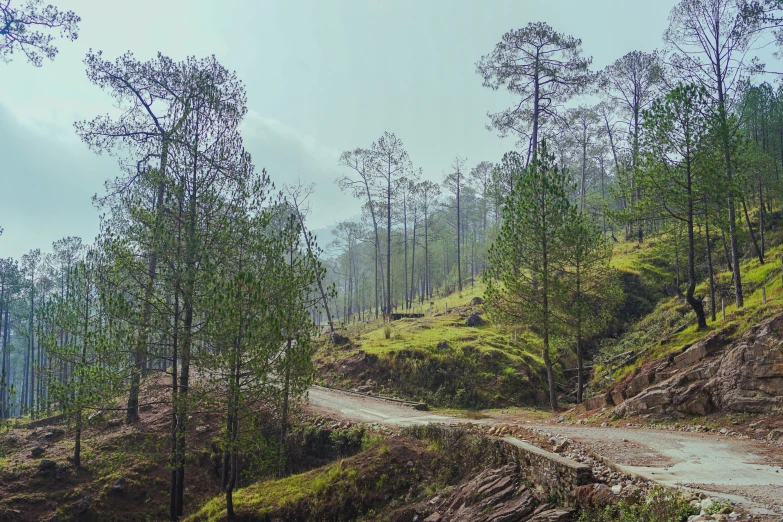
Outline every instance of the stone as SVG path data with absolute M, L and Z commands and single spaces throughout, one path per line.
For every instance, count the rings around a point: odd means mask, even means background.
M 474 312 L 467 319 L 465 324 L 470 327 L 477 327 L 483 325 L 485 321 L 481 317 L 479 314 Z
M 120 476 L 112 485 L 109 491 L 114 494 L 120 495 L 124 494 L 126 486 L 126 480 L 124 476 Z
M 350 343 L 350 339 L 346 336 L 336 331 L 331 334 L 331 339 L 334 345 L 341 346 Z
M 36 446 L 31 450 L 30 455 L 32 458 L 36 458 L 40 456 L 45 453 L 45 449 L 39 446 Z
M 782 438 L 783 438 L 783 430 L 779 429 L 773 429 L 768 433 L 766 438 L 771 441 L 778 440 Z
M 80 499 L 74 503 L 74 507 L 80 515 L 81 514 L 86 513 L 89 509 L 91 505 L 91 498 L 86 494 Z
M 107 421 L 107 426 L 112 427 L 117 427 L 122 425 L 124 420 L 120 419 L 111 419 Z
M 196 427 L 195 431 L 198 433 L 205 433 L 209 430 L 208 426 L 202 425 L 197 427 Z
M 70 470 L 70 469 L 67 465 L 63 464 L 56 466 L 55 473 L 55 477 L 57 480 L 61 480 Z
M 39 463 L 38 469 L 39 473 L 43 474 L 47 474 L 56 469 L 57 465 L 55 461 L 44 459 Z
M 484 304 L 484 299 L 478 296 L 476 296 L 470 301 L 470 305 L 474 306 Z
M 618 402 L 612 413 L 616 417 L 643 415 L 668 416 L 705 415 L 717 412 L 730 413 L 769 413 L 783 408 L 783 351 L 778 348 L 783 342 L 783 313 L 750 328 L 735 341 L 731 337 L 737 327 L 731 326 L 710 334 L 673 357 L 669 356 L 644 367 L 640 374 L 622 383 L 611 392 L 613 397 L 622 396 L 624 402 Z M 723 435 L 731 435 L 731 430 L 725 429 Z
M 442 515 L 438 513 L 434 513 L 426 518 L 425 518 L 423 522 L 441 522 L 443 519 Z
M 576 490 L 576 500 L 579 505 L 583 507 L 591 507 L 601 509 L 618 501 L 618 497 L 611 491 L 613 490 L 604 484 L 594 484 L 579 486 Z
M 613 494 L 618 495 L 622 492 L 622 485 L 618 484 L 611 486 L 611 490 Z

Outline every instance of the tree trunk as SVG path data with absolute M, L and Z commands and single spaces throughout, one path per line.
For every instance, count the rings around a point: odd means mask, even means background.
M 458 279 L 458 288 L 459 292 L 462 292 L 462 287 L 461 266 L 462 262 L 460 242 L 461 234 L 460 190 L 460 172 L 458 167 L 457 172 L 456 192 L 457 224 L 457 257 Z
M 162 137 L 163 142 L 161 152 L 160 170 L 155 205 L 155 220 L 148 265 L 145 298 L 140 335 L 134 351 L 134 358 L 131 370 L 129 394 L 127 404 L 126 423 L 131 424 L 139 420 L 139 396 L 141 375 L 144 370 L 150 326 L 152 315 L 152 298 L 157 274 L 158 248 L 157 242 L 159 229 L 163 215 L 163 207 L 165 192 L 165 179 L 169 146 L 165 133 Z
M 743 211 L 748 229 L 750 235 L 759 260 L 762 265 L 764 264 L 764 258 L 763 253 L 760 247 L 750 221 L 746 203 L 744 197 L 742 197 L 741 200 Z
M 707 255 L 707 264 L 709 281 L 710 295 L 710 313 L 712 322 L 716 322 L 716 313 L 714 272 L 713 268 L 712 259 L 711 241 L 710 236 L 708 219 L 705 213 L 705 232 Z

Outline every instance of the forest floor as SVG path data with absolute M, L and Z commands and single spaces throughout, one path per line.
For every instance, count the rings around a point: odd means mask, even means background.
M 646 429 L 637 424 L 608 426 L 575 424 L 558 416 L 543 420 L 540 413 L 523 409 L 486 411 L 467 416 L 447 415 L 442 413 L 418 411 L 395 403 L 322 388 L 312 388 L 309 393 L 309 411 L 331 418 L 395 427 L 434 422 L 453 425 L 471 423 L 486 427 L 516 425 L 543 435 L 566 437 L 582 444 L 598 455 L 625 471 L 667 486 L 685 486 L 706 492 L 711 496 L 742 504 L 749 512 L 764 515 L 783 514 L 783 446 L 750 439 L 739 439 L 719 434 L 672 431 L 668 429 Z

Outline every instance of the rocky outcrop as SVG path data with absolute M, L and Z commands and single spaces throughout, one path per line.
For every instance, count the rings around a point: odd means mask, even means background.
M 677 354 L 648 367 L 638 375 L 626 382 L 625 388 L 616 389 L 612 392 L 611 402 L 618 405 L 613 412 L 619 416 L 646 414 L 679 416 L 692 415 L 703 415 L 714 412 L 771 412 L 783 409 L 783 314 L 765 321 L 747 331 L 737 341 L 730 341 L 729 337 L 733 332 L 726 329 L 711 334 Z
M 424 522 L 564 522 L 573 518 L 574 510 L 570 508 L 559 508 L 540 502 L 534 493 L 520 481 L 520 468 L 515 464 L 510 464 L 501 468 L 485 470 L 470 481 L 458 487 L 446 498 L 437 497 L 429 502 L 437 510 L 426 518 Z

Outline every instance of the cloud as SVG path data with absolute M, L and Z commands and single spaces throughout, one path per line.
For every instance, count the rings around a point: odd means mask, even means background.
M 2 174 L 3 201 L 0 207 L 0 225 L 5 229 L 0 241 L 0 257 L 18 257 L 34 248 L 48 251 L 52 242 L 65 236 L 78 235 L 88 242 L 92 241 L 98 230 L 98 214 L 91 203 L 91 196 L 103 190 L 103 180 L 113 176 L 117 169 L 112 159 L 94 156 L 83 147 L 68 145 L 54 135 L 37 132 L 16 119 L 4 105 L 0 102 L 0 167 Z
M 254 163 L 258 169 L 265 168 L 278 188 L 285 184 L 294 184 L 300 179 L 306 183 L 314 183 L 315 190 L 309 200 L 311 211 L 308 221 L 311 228 L 321 228 L 356 215 L 360 204 L 349 196 L 342 193 L 335 183 L 335 179 L 346 172 L 338 164 L 340 152 L 325 146 L 312 136 L 305 135 L 277 120 L 265 117 L 251 110 L 243 123 L 242 132 L 246 149 L 252 154 Z
M 64 132 L 43 131 L 37 126 L 16 118 L 7 107 L 0 103 L 0 170 L 2 177 L 3 202 L 0 206 L 0 227 L 5 229 L 0 239 L 0 257 L 18 257 L 36 247 L 48 252 L 53 241 L 69 235 L 80 236 L 86 242 L 91 243 L 98 231 L 99 219 L 91 200 L 93 195 L 103 193 L 103 182 L 118 175 L 118 166 L 113 158 L 97 156 Z M 313 137 L 304 135 L 281 122 L 251 112 L 243 124 L 242 132 L 247 150 L 251 152 L 257 169 L 265 168 L 278 188 L 301 181 L 314 184 L 315 190 L 308 202 L 311 209 L 307 224 L 312 228 L 323 228 L 356 215 L 360 204 L 339 190 L 333 181 L 343 172 L 338 164 L 339 152 L 325 146 Z

